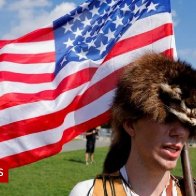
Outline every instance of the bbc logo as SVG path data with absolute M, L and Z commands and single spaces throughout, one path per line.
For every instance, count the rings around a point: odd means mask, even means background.
M 8 167 L 3 164 L 0 163 L 0 183 L 8 183 Z

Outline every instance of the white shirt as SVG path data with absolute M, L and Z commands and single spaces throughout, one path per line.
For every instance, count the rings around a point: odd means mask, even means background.
M 87 196 L 87 195 L 90 189 L 90 191 L 89 196 L 92 196 L 93 190 L 93 185 L 94 179 L 90 179 L 90 180 L 83 181 L 78 183 L 72 190 L 69 195 L 70 196 Z M 127 195 L 128 196 L 139 196 L 139 195 L 135 193 L 122 181 L 123 186 L 125 191 Z M 124 165 L 120 170 L 120 172 L 125 181 L 128 183 L 128 178 L 126 170 Z M 172 191 L 172 196 L 177 196 L 177 192 L 176 187 L 174 182 L 173 180 Z M 162 193 L 161 196 L 166 196 L 166 187 L 165 189 Z

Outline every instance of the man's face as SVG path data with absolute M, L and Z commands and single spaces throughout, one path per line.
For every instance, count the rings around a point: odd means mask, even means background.
M 180 122 L 177 121 L 165 124 L 161 124 L 147 118 L 143 118 L 134 123 L 132 127 L 134 134 L 132 137 L 132 149 L 137 153 L 140 160 L 143 161 L 143 164 L 152 169 L 158 168 L 164 170 L 170 170 L 174 168 L 180 155 L 183 146 L 187 140 L 189 135 L 189 130 L 183 126 Z

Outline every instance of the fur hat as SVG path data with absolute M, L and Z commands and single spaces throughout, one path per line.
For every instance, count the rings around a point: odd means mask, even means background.
M 115 98 L 113 103 L 112 110 L 114 121 L 118 120 L 116 125 L 118 126 L 122 125 L 122 122 L 129 119 L 137 119 L 143 116 L 149 116 L 153 119 L 161 123 L 173 119 L 172 117 L 176 118 L 191 128 L 192 135 L 195 135 L 196 125 L 196 71 L 187 63 L 179 60 L 175 61 L 160 54 L 145 54 L 145 55 L 136 60 L 134 63 L 127 66 L 119 82 Z

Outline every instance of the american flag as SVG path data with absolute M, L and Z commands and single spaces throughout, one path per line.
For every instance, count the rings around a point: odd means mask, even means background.
M 3 40 L 0 43 L 0 160 L 11 168 L 28 164 L 60 152 L 64 144 L 88 129 L 102 124 L 108 121 L 110 117 L 109 113 L 112 98 L 114 94 L 117 79 L 124 66 L 134 61 L 133 60 L 145 52 L 152 51 L 172 56 L 175 56 L 175 46 L 170 4 L 169 0 L 88 0 L 66 15 L 56 20 L 49 26 L 37 30 L 15 40 Z

